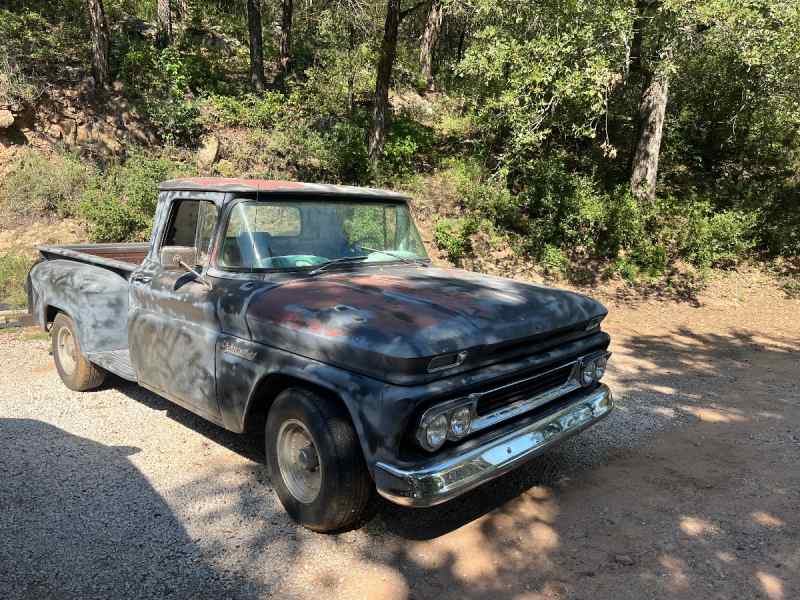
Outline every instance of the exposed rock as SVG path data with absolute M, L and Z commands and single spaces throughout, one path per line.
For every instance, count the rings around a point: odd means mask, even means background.
M 205 138 L 202 146 L 198 152 L 197 157 L 197 163 L 199 168 L 209 168 L 217 159 L 219 151 L 219 139 L 215 136 L 212 135 Z
M 92 136 L 91 125 L 86 124 L 82 124 L 77 127 L 76 136 L 76 144 L 84 144 L 88 143 L 92 141 Z
M 64 136 L 64 132 L 62 128 L 59 124 L 54 123 L 48 128 L 47 133 L 50 137 L 56 140 L 61 140 Z
M 615 562 L 622 565 L 627 566 L 631 566 L 635 565 L 635 561 L 630 555 L 624 554 L 617 554 L 614 558 Z
M 14 124 L 14 114 L 9 110 L 0 110 L 0 129 L 9 128 Z
M 122 145 L 116 138 L 113 133 L 113 130 L 110 134 L 102 130 L 98 132 L 97 141 L 102 145 L 104 150 L 113 154 L 120 154 L 123 149 Z

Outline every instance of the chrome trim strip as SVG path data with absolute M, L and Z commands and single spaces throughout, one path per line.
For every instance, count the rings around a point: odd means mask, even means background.
M 575 367 L 566 382 L 560 386 L 553 388 L 531 398 L 520 400 L 503 406 L 492 412 L 482 416 L 477 416 L 473 419 L 470 432 L 476 432 L 512 418 L 539 407 L 581 387 L 575 376 Z
M 613 407 L 613 397 L 608 387 L 602 384 L 597 388 L 580 395 L 566 407 L 555 413 L 463 453 L 436 459 L 409 469 L 401 468 L 381 462 L 376 464 L 375 473 L 376 485 L 380 494 L 394 503 L 415 507 L 429 507 L 452 499 L 515 468 L 552 445 L 592 425 L 609 414 Z

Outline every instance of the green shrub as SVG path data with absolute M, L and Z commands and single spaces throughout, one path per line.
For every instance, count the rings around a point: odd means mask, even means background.
M 636 263 L 629 259 L 624 257 L 622 257 L 615 260 L 612 266 L 612 272 L 618 273 L 625 280 L 632 283 L 638 279 L 640 271 L 639 267 Z
M 193 65 L 179 48 L 171 46 L 159 51 L 150 44 L 142 40 L 125 45 L 120 51 L 122 55 L 117 58 L 119 76 L 126 84 L 132 95 L 138 102 L 143 113 L 156 129 L 160 137 L 168 143 L 193 143 L 199 137 L 203 130 L 198 103 L 193 97 L 191 86 L 193 75 Z
M 80 213 L 86 219 L 90 236 L 93 240 L 103 242 L 115 242 L 139 240 L 146 240 L 150 234 L 153 217 L 158 198 L 158 183 L 179 174 L 179 165 L 163 158 L 155 158 L 140 154 L 132 156 L 125 164 L 114 166 L 106 173 L 95 178 L 91 187 L 84 193 L 80 206 Z
M 366 183 L 369 171 L 369 161 L 364 128 L 349 122 L 337 122 L 325 136 L 327 144 L 331 167 L 336 179 L 344 183 L 355 184 Z
M 733 266 L 752 251 L 755 245 L 755 240 L 753 235 L 758 216 L 756 213 L 747 213 L 735 210 L 731 210 L 713 213 L 709 202 L 698 202 L 692 208 L 682 236 L 682 246 L 679 253 L 693 264 L 700 267 L 719 267 L 728 268 Z
M 9 306 L 13 308 L 23 308 L 26 304 L 26 299 L 25 283 L 28 273 L 33 261 L 27 257 L 17 253 L 10 252 L 0 256 L 0 304 Z
M 269 91 L 262 95 L 246 94 L 239 96 L 229 96 L 214 94 L 208 95 L 202 102 L 204 109 L 204 118 L 206 122 L 226 127 L 270 127 L 275 124 L 286 103 L 286 97 L 279 92 Z
M 446 253 L 448 259 L 455 264 L 459 264 L 462 259 L 473 251 L 470 236 L 476 232 L 478 228 L 478 222 L 473 219 L 466 218 L 464 219 L 442 219 L 437 222 L 435 226 L 433 239 L 438 248 Z
M 384 148 L 382 163 L 386 170 L 393 175 L 401 177 L 407 177 L 417 168 L 423 166 L 426 156 L 430 151 L 433 141 L 433 135 L 430 129 L 419 123 L 407 118 L 397 118 L 392 121 Z
M 77 204 L 92 176 L 92 170 L 72 154 L 54 154 L 47 156 L 31 149 L 23 155 L 19 163 L 0 183 L 0 206 L 3 210 L 19 216 L 29 216 L 46 213 L 54 213 L 61 217 L 73 215 L 77 208 Z
M 0 104 L 15 104 L 19 103 L 23 104 L 32 105 L 40 92 L 39 86 L 34 83 L 33 79 L 23 73 L 16 61 L 12 60 L 4 50 L 0 48 Z
M 569 259 L 562 249 L 550 244 L 545 244 L 542 250 L 540 262 L 544 269 L 545 273 L 552 275 L 561 275 L 566 274 L 569 264 Z

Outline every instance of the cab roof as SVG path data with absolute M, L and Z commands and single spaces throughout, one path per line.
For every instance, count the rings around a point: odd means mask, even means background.
M 400 193 L 373 188 L 326 184 L 318 184 L 279 180 L 248 179 L 213 177 L 189 177 L 169 180 L 162 182 L 158 188 L 162 191 L 195 191 L 218 192 L 260 192 L 264 193 L 308 195 L 343 196 L 355 197 L 363 199 L 389 199 L 395 201 L 407 201 L 409 197 Z

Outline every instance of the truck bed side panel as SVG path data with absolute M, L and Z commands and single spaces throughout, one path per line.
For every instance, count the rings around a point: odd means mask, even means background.
M 68 314 L 76 323 L 80 346 L 83 353 L 128 349 L 127 331 L 129 292 L 128 282 L 121 274 L 102 267 L 70 260 L 55 259 L 43 261 L 35 265 L 30 272 L 30 310 L 37 322 L 44 328 L 47 324 L 47 307 L 53 307 Z

